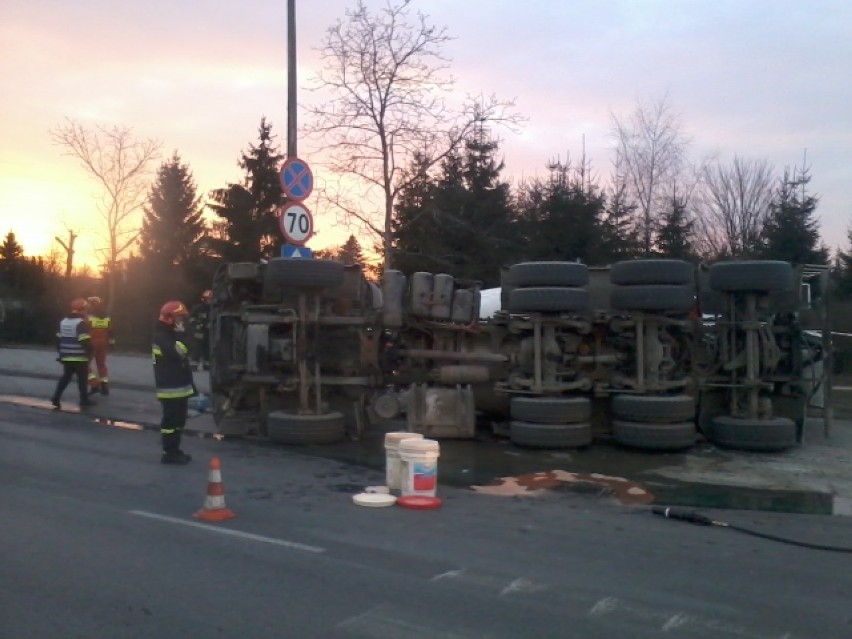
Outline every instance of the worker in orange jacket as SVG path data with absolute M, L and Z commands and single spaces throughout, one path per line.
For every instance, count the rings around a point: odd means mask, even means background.
M 101 298 L 96 296 L 88 298 L 90 331 L 92 348 L 92 361 L 89 366 L 89 373 L 88 377 L 90 393 L 100 392 L 103 396 L 109 394 L 109 382 L 107 362 L 107 354 L 109 350 L 115 343 L 111 321 Z

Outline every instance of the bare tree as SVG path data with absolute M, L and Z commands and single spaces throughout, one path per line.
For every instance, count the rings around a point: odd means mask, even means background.
M 697 200 L 699 245 L 703 255 L 707 257 L 742 257 L 755 256 L 759 252 L 762 233 L 770 215 L 773 196 L 773 168 L 766 159 L 750 160 L 735 156 L 731 164 L 726 166 L 717 162 L 704 170 L 704 181 Z
M 321 49 L 324 64 L 312 88 L 330 96 L 320 105 L 307 108 L 314 120 L 304 128 L 307 133 L 319 139 L 329 156 L 329 170 L 342 177 L 338 185 L 328 183 L 326 196 L 348 226 L 356 225 L 376 239 L 383 249 L 386 269 L 392 266 L 392 222 L 396 197 L 410 183 L 420 178 L 461 144 L 479 122 L 501 123 L 513 129 L 522 119 L 513 112 L 514 102 L 503 102 L 494 97 L 467 98 L 459 109 L 452 109 L 445 101 L 455 82 L 447 73 L 449 60 L 442 55 L 442 48 L 450 39 L 445 29 L 431 26 L 423 14 L 410 15 L 411 0 L 392 1 L 375 16 L 359 0 L 355 8 L 328 30 Z M 425 158 L 416 173 L 408 172 L 416 153 Z
M 686 168 L 686 151 L 690 143 L 682 131 L 678 116 L 671 110 L 667 95 L 653 104 L 638 103 L 632 114 L 627 119 L 611 114 L 612 134 L 616 141 L 616 171 L 620 184 L 615 184 L 615 190 L 623 192 L 630 203 L 636 206 L 638 231 L 641 251 L 646 255 L 650 255 L 654 248 L 654 238 L 661 212 L 671 200 L 676 186 L 691 181 L 683 176 Z
M 55 143 L 63 147 L 66 155 L 76 158 L 89 175 L 99 185 L 98 209 L 105 223 L 106 231 L 106 246 L 101 250 L 107 270 L 109 281 L 109 303 L 111 307 L 115 297 L 115 276 L 120 257 L 135 243 L 139 235 L 141 226 L 136 219 L 145 200 L 148 178 L 153 163 L 158 157 L 162 146 L 160 142 L 152 139 L 138 140 L 134 138 L 130 128 L 115 126 L 96 126 L 90 129 L 70 118 L 51 130 L 50 134 Z
M 75 241 L 79 235 L 66 225 L 66 229 L 69 237 L 67 244 L 63 239 L 55 235 L 55 239 L 62 247 L 65 253 L 65 279 L 69 281 L 73 271 L 73 264 L 75 252 L 74 247 Z

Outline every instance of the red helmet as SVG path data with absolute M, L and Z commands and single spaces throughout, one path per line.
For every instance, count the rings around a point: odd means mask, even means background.
M 160 308 L 159 321 L 163 322 L 167 324 L 173 325 L 178 317 L 185 317 L 189 315 L 189 312 L 183 303 L 179 301 L 169 301 Z
M 204 302 L 209 302 L 212 298 L 212 290 L 208 289 L 204 291 L 203 292 L 201 296 L 201 297 Z
M 70 307 L 72 313 L 79 314 L 83 314 L 87 310 L 88 304 L 87 300 L 83 298 L 77 298 L 72 301 Z

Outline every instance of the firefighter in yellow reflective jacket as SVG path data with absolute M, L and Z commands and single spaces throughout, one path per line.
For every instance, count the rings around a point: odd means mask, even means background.
M 107 354 L 109 350 L 115 343 L 111 320 L 100 297 L 88 297 L 88 304 L 90 330 L 93 352 L 93 360 L 89 368 L 89 380 L 90 392 L 94 393 L 99 391 L 103 395 L 109 395 L 109 381 L 107 363 Z
M 51 400 L 53 405 L 57 409 L 61 408 L 61 398 L 72 377 L 76 374 L 79 393 L 79 406 L 83 408 L 96 404 L 88 399 L 87 378 L 88 363 L 92 352 L 91 340 L 88 323 L 86 319 L 87 301 L 82 298 L 76 298 L 71 303 L 70 313 L 61 320 L 57 334 L 58 361 L 63 364 L 63 371 Z
M 156 393 L 162 407 L 161 438 L 163 451 L 161 462 L 167 464 L 187 464 L 192 457 L 180 449 L 181 435 L 187 419 L 188 399 L 197 394 L 189 359 L 189 349 L 184 334 L 189 313 L 184 304 L 179 301 L 170 301 L 163 305 L 154 329 L 152 350 Z

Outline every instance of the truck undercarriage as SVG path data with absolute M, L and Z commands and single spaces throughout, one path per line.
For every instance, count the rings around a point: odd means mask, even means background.
M 666 259 L 630 260 L 599 269 L 572 262 L 526 262 L 503 269 L 499 310 L 482 318 L 479 283 L 456 280 L 448 274 L 384 272 L 380 286 L 367 281 L 359 268 L 328 260 L 277 258 L 267 262 L 226 264 L 214 276 L 211 315 L 211 387 L 217 428 L 222 435 L 257 435 L 284 444 L 322 444 L 360 436 L 370 425 L 404 416 L 409 430 L 436 438 L 469 438 L 475 435 L 479 416 L 487 416 L 496 433 L 506 435 L 517 445 L 546 448 L 575 448 L 605 440 L 640 449 L 675 450 L 688 448 L 702 436 L 723 447 L 752 450 L 783 450 L 800 442 L 809 399 L 829 384 L 830 335 L 825 304 L 828 269 L 771 261 L 730 261 L 697 268 L 687 262 Z

